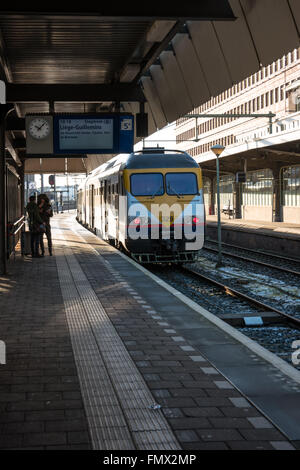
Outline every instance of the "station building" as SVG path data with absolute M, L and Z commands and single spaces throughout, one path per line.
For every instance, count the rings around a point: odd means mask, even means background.
M 188 152 L 199 162 L 204 174 L 206 213 L 212 215 L 216 213 L 216 182 L 215 157 L 211 150 L 212 145 L 221 144 L 226 148 L 220 158 L 220 180 L 221 210 L 225 211 L 229 207 L 234 217 L 253 220 L 300 223 L 300 49 L 296 49 L 259 71 L 193 110 L 190 114 L 266 114 L 270 112 L 275 114 L 271 128 L 268 117 L 246 117 L 241 118 L 209 117 L 190 118 L 184 117 L 176 121 L 176 141 L 179 148 Z M 237 173 L 246 173 L 244 182 L 238 182 Z

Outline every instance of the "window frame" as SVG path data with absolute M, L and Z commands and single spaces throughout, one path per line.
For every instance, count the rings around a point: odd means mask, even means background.
M 177 193 L 181 196 L 194 196 L 199 195 L 198 179 L 196 173 L 192 172 L 168 172 L 163 176 L 165 176 L 164 180 L 165 184 L 165 192 L 170 196 L 176 196 L 176 192 L 174 195 L 174 193 L 170 194 L 168 191 L 167 182 L 167 176 L 171 174 L 171 175 L 175 174 L 188 175 L 193 174 L 196 182 L 196 192 L 194 193 L 188 193 L 182 194 L 184 193 Z
M 133 196 L 138 197 L 150 197 L 153 195 L 147 194 L 134 194 L 132 191 L 132 177 L 138 175 L 161 175 L 162 179 L 163 192 L 161 193 L 156 193 L 155 196 L 162 196 L 166 193 L 165 188 L 165 181 L 163 173 L 159 172 L 154 172 L 156 173 L 150 172 L 152 173 L 132 173 L 130 176 L 130 192 Z

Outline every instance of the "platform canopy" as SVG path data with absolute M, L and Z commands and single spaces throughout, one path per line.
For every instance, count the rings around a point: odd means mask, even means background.
M 26 159 L 24 117 L 26 113 L 69 112 L 103 112 L 119 110 L 136 114 L 145 111 L 148 115 L 148 134 L 152 133 L 178 118 L 257 71 L 262 65 L 266 65 L 299 46 L 300 14 L 300 0 L 203 0 L 181 2 L 172 6 L 167 2 L 151 2 L 139 6 L 139 11 L 126 2 L 126 7 L 101 6 L 83 11 L 76 7 L 70 7 L 67 12 L 63 9 L 47 7 L 47 11 L 9 9 L 6 3 L 0 10 L 0 78 L 7 83 L 7 102 L 14 106 L 7 122 L 7 149 L 10 157 L 18 164 L 25 160 L 25 172 L 61 172 L 62 165 L 70 171 L 90 171 L 111 156 L 93 155 L 65 159 L 44 158 Z

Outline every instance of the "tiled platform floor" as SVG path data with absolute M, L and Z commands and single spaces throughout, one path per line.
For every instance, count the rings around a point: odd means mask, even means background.
M 53 223 L 53 233 L 55 256 L 23 261 L 19 258 L 9 266 L 10 276 L 0 277 L 0 338 L 7 344 L 7 365 L 0 365 L 0 448 L 79 449 L 83 448 L 124 449 L 288 449 L 293 448 L 287 439 L 254 407 L 194 348 L 168 324 L 163 315 L 135 291 L 132 274 L 135 268 L 117 254 L 115 250 L 79 226 L 74 220 L 74 215 L 57 215 Z M 128 278 L 113 266 L 115 260 L 129 271 Z M 156 402 L 162 406 L 161 410 L 152 410 L 149 406 Z M 149 278 L 149 290 L 155 288 Z

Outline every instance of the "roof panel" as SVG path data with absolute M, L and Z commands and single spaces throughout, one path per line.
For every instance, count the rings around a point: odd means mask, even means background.
M 228 22 L 214 22 L 214 26 L 218 36 L 219 42 L 221 46 L 227 62 L 233 82 L 236 83 L 253 74 L 257 70 L 259 69 L 260 64 L 253 43 L 250 32 L 241 8 L 239 0 L 230 0 L 230 2 L 237 20 L 228 26 Z
M 299 45 L 299 40 L 291 12 L 287 1 L 281 0 L 266 0 L 253 2 L 253 0 L 241 0 L 241 4 L 247 19 L 256 48 L 262 65 L 267 65 L 279 58 Z
M 150 22 L 105 22 L 94 19 L 70 19 L 66 18 L 60 19 L 34 18 L 16 19 L 0 19 L 0 26 L 5 46 L 5 50 L 8 62 L 11 68 L 14 83 L 102 83 L 109 82 L 125 63 L 127 59 L 149 27 Z
M 181 70 L 185 80 L 185 83 L 189 91 L 189 94 L 192 100 L 194 108 L 200 103 L 210 99 L 209 90 L 194 47 L 192 42 L 188 35 L 189 34 L 177 34 L 174 38 L 172 42 L 179 65 L 180 63 Z

